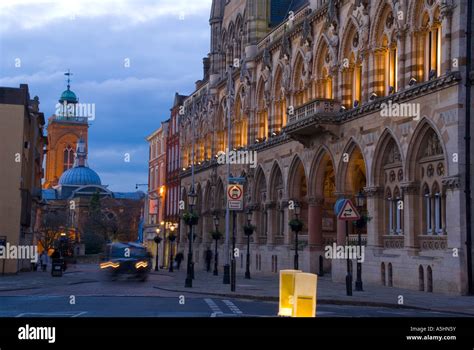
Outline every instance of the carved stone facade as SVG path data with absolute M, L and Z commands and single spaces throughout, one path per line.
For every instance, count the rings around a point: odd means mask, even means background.
M 202 215 L 196 230 L 200 243 L 195 246 L 197 267 L 204 264 L 203 252 L 212 244 L 209 232 L 214 229 L 212 213 L 220 215 L 220 230 L 224 233 L 225 193 L 227 166 L 217 164 L 216 155 L 229 149 L 256 151 L 258 156 L 257 168 L 246 165 L 231 165 L 232 176 L 246 176 L 246 206 L 253 209 L 253 223 L 256 227 L 251 248 L 251 268 L 256 273 L 274 273 L 293 266 L 293 235 L 287 224 L 295 216 L 288 203 L 293 200 L 300 204 L 304 228 L 300 235 L 300 269 L 319 273 L 321 266 L 336 281 L 344 281 L 346 263 L 324 258 L 324 246 L 329 243 L 345 244 L 345 225 L 336 219 L 334 204 L 339 197 L 353 198 L 360 192 L 366 192 L 366 204 L 362 209 L 370 219 L 362 233 L 367 244 L 366 257 L 363 267 L 363 280 L 369 284 L 384 284 L 390 266 L 390 281 L 394 287 L 418 289 L 420 269 L 431 272 L 434 292 L 461 294 L 466 292 L 465 237 L 462 188 L 459 184 L 463 169 L 453 156 L 461 153 L 463 108 L 457 102 L 463 94 L 463 60 L 454 68 L 450 63 L 453 56 L 465 56 L 465 43 L 455 34 L 463 31 L 461 19 L 465 2 L 450 1 L 450 11 L 443 11 L 446 1 L 325 1 L 311 0 L 301 8 L 295 9 L 282 24 L 269 28 L 267 1 L 233 0 L 229 2 L 214 0 L 211 20 L 211 75 L 184 101 L 181 119 L 181 197 L 184 201 L 191 188 L 192 137 L 194 131 L 195 188 L 199 197 L 197 209 Z M 242 229 L 247 215 L 238 214 L 236 236 L 241 255 L 238 259 L 238 272 L 245 268 L 245 247 Z M 358 229 L 349 225 L 349 236 L 356 234 Z M 227 116 L 232 120 L 229 140 Z M 211 108 L 202 101 L 213 101 Z M 181 224 L 183 243 L 186 234 Z M 460 253 L 453 257 L 454 248 Z

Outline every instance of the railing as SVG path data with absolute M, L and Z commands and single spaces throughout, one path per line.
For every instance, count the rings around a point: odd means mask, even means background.
M 347 241 L 347 245 L 359 245 L 358 236 L 357 234 L 351 234 L 350 236 L 349 234 Z M 361 244 L 362 246 L 366 246 L 367 244 L 367 235 L 365 234 L 361 234 Z
M 389 249 L 403 249 L 404 247 L 404 236 L 402 235 L 384 235 L 383 238 L 383 242 L 384 248 Z
M 447 236 L 445 235 L 435 236 L 437 235 L 420 235 L 418 237 L 420 249 L 425 250 L 443 250 L 447 248 Z
M 57 116 L 58 115 L 54 116 L 54 118 L 55 121 L 62 121 L 67 122 L 78 123 L 87 124 L 88 122 L 88 117 L 69 116 Z
M 340 103 L 334 100 L 330 99 L 316 99 L 296 109 L 294 114 L 289 116 L 289 124 L 320 114 L 336 113 L 340 111 L 341 105 Z

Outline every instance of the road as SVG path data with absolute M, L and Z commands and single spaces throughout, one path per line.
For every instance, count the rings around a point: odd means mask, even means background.
M 256 301 L 206 296 L 197 296 L 177 295 L 173 297 L 153 296 L 76 296 L 73 300 L 70 296 L 36 295 L 29 296 L 0 296 L 0 317 L 138 317 L 273 317 L 277 315 L 278 307 L 277 302 Z M 317 312 L 317 317 L 454 317 L 460 315 L 407 309 L 397 309 L 340 305 L 318 305 Z M 76 304 L 71 304 L 72 299 Z
M 239 299 L 231 296 L 225 297 L 208 294 L 198 294 L 165 290 L 160 287 L 176 284 L 177 278 L 182 282 L 183 277 L 162 273 L 151 273 L 147 282 L 140 282 L 123 280 L 113 282 L 106 280 L 95 265 L 86 265 L 71 269 L 63 278 L 53 278 L 47 273 L 40 272 L 25 274 L 1 280 L 3 289 L 0 293 L 0 317 L 165 317 L 276 317 L 278 312 L 278 302 Z M 402 308 L 369 307 L 365 306 L 317 304 L 317 317 L 454 317 L 463 315 L 452 313 L 445 313 Z M 19 286 L 25 286 L 25 281 L 29 282 L 24 289 L 13 289 Z M 243 288 L 243 284 L 238 285 Z

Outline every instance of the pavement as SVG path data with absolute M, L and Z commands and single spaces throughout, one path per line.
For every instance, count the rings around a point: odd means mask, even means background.
M 317 304 L 349 305 L 394 308 L 406 308 L 438 312 L 455 313 L 461 315 L 474 316 L 474 296 L 453 296 L 372 285 L 365 284 L 363 293 L 354 291 L 352 296 L 347 296 L 345 284 L 331 281 L 330 276 L 318 277 L 317 298 Z M 155 286 L 155 288 L 168 291 L 194 293 L 210 295 L 258 300 L 279 301 L 279 278 L 277 274 L 252 276 L 252 279 L 244 279 L 244 275 L 237 275 L 235 292 L 230 292 L 230 285 L 223 285 L 223 275 L 215 276 L 211 273 L 197 271 L 192 288 L 184 288 L 184 281 L 186 276 L 185 271 L 173 272 L 178 278 L 168 279 L 165 283 Z M 164 271 L 158 273 L 163 276 L 168 276 L 172 273 Z M 403 303 L 400 303 L 400 296 L 403 297 Z
M 266 302 L 271 302 L 273 306 L 278 301 L 279 279 L 277 274 L 267 275 L 255 275 L 249 280 L 242 275 L 237 275 L 236 292 L 230 292 L 230 285 L 224 285 L 222 273 L 218 276 L 202 271 L 197 271 L 192 288 L 184 288 L 184 282 L 187 274 L 182 270 L 171 273 L 163 270 L 151 273 L 148 281 L 143 283 L 126 281 L 110 282 L 104 280 L 96 264 L 70 265 L 63 277 L 52 277 L 49 272 L 24 272 L 17 275 L 0 276 L 0 300 L 14 296 L 43 296 L 56 297 L 71 295 L 94 297 L 138 297 L 143 296 L 167 298 L 176 298 L 183 294 L 189 299 L 215 299 L 217 303 L 222 299 L 258 301 L 262 304 Z M 395 311 L 403 313 L 403 309 L 419 310 L 421 316 L 422 312 L 442 313 L 463 316 L 474 316 L 474 296 L 451 296 L 387 287 L 364 284 L 364 292 L 353 292 L 353 296 L 346 296 L 345 284 L 332 282 L 329 276 L 319 277 L 317 294 L 318 311 L 325 305 L 336 309 L 338 305 L 350 306 L 363 308 L 376 308 Z M 403 304 L 399 304 L 400 296 L 403 296 Z

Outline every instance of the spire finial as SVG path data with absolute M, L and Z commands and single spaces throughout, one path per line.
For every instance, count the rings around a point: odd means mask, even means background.
M 74 74 L 70 72 L 70 69 L 67 69 L 69 70 L 65 73 L 63 74 L 66 75 L 68 77 L 67 80 L 67 90 L 70 90 L 70 76 L 71 76 Z

